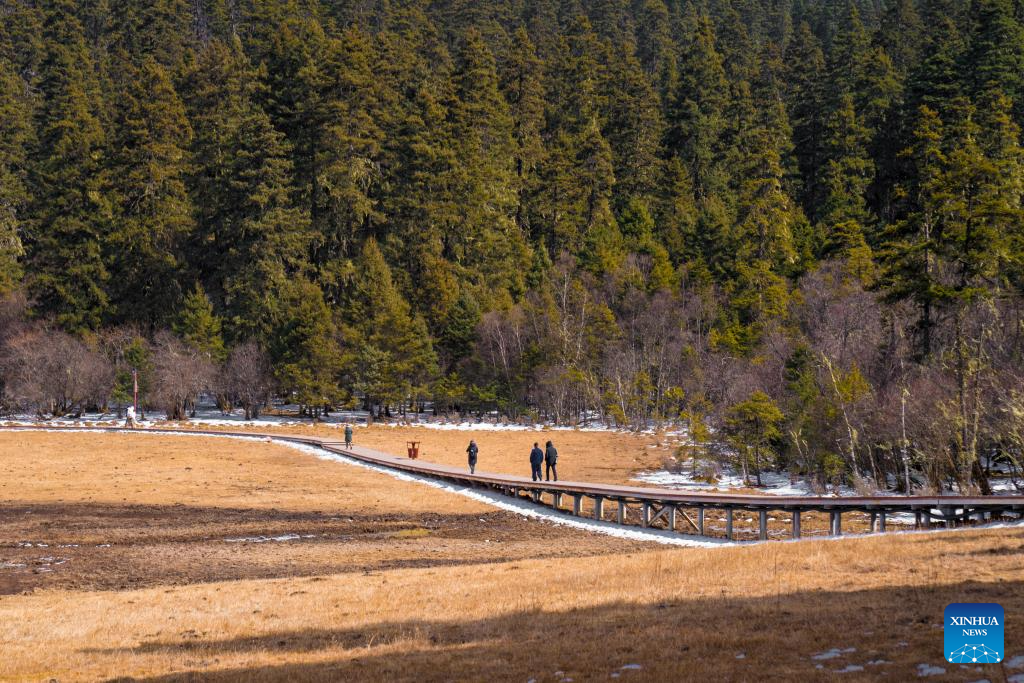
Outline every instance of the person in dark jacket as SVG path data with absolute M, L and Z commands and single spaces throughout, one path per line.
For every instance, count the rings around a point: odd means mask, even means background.
M 475 473 L 475 467 L 477 463 L 478 451 L 478 447 L 474 440 L 471 441 L 467 449 L 469 469 L 471 474 Z
M 353 440 L 353 430 L 351 424 L 346 424 L 344 430 L 345 448 L 351 448 Z
M 545 451 L 544 458 L 546 465 L 546 479 L 550 481 L 552 479 L 557 482 L 557 471 L 556 467 L 557 463 L 558 453 L 556 449 L 551 441 L 547 441 Z
M 530 455 L 530 461 L 533 481 L 543 481 L 541 466 L 543 462 L 544 455 L 536 441 Z

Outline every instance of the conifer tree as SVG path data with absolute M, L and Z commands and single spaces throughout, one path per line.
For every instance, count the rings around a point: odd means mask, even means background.
M 732 241 L 724 247 L 739 261 L 754 259 L 771 263 L 775 269 L 791 265 L 795 255 L 792 244 L 791 224 L 795 210 L 783 186 L 784 173 L 779 142 L 782 137 L 776 127 L 784 124 L 766 115 L 771 111 L 757 113 L 748 87 L 743 83 L 739 89 L 737 109 L 735 162 L 730 175 L 736 179 L 737 221 Z
M 693 263 L 702 257 L 699 239 L 696 231 L 699 212 L 695 199 L 692 180 L 686 167 L 677 156 L 666 162 L 663 173 L 664 180 L 659 183 L 660 191 L 655 204 L 656 230 L 659 240 L 666 248 L 674 264 Z
M 880 23 L 876 40 L 880 46 L 891 59 L 896 72 L 904 76 L 920 61 L 927 34 L 927 29 L 914 0 L 891 0 L 886 8 Z
M 308 214 L 295 206 L 288 146 L 253 99 L 253 92 L 258 84 L 237 40 L 232 47 L 215 41 L 209 45 L 189 77 L 192 96 L 189 103 L 195 134 L 193 149 L 195 165 L 189 182 L 199 221 L 190 244 L 191 261 L 217 309 L 223 313 L 231 339 L 244 339 L 268 335 L 273 296 L 282 289 L 290 274 L 301 269 L 309 240 Z
M 183 295 L 179 283 L 182 274 L 184 242 L 193 230 L 193 208 L 186 187 L 192 131 L 183 106 L 165 69 L 150 58 L 138 69 L 127 63 L 121 65 L 125 80 L 117 85 L 121 96 L 118 102 L 112 157 L 112 195 L 117 203 L 116 220 L 105 240 L 105 257 L 111 277 L 110 296 L 114 320 L 138 322 L 150 327 L 166 321 Z
M 270 351 L 275 365 L 275 372 L 279 383 L 307 413 L 317 418 L 322 408 L 332 405 L 341 398 L 338 380 L 342 359 L 337 339 L 338 334 L 330 312 L 318 287 L 304 278 L 298 278 L 284 284 L 273 315 Z
M 185 296 L 182 308 L 178 315 L 174 325 L 174 331 L 186 344 L 204 354 L 213 361 L 220 363 L 227 359 L 227 351 L 222 334 L 222 321 L 215 315 L 212 303 L 200 285 L 196 284 L 195 288 Z
M 798 199 L 805 209 L 812 212 L 821 198 L 821 188 L 818 179 L 823 160 L 823 122 L 820 114 L 825 105 L 825 58 L 820 44 L 805 21 L 799 25 L 785 53 L 786 94 L 785 99 L 793 133 L 792 141 L 801 179 Z
M 101 118 L 100 92 L 94 65 L 72 2 L 62 0 L 52 3 L 43 31 L 47 51 L 39 84 L 45 99 L 37 118 L 38 139 L 31 181 L 33 225 L 26 240 L 27 261 L 30 274 L 29 290 L 40 313 L 49 314 L 68 330 L 79 331 L 98 328 L 110 309 L 106 288 L 109 275 L 100 248 L 112 224 L 113 207 L 109 194 L 109 176 L 104 161 L 107 139 Z
M 937 113 L 923 105 L 918 113 L 913 145 L 902 152 L 901 156 L 909 163 L 913 172 L 907 187 L 902 190 L 907 197 L 910 210 L 905 217 L 889 226 L 883 234 L 883 250 L 881 255 L 884 266 L 883 280 L 887 295 L 892 300 L 910 299 L 919 310 L 916 329 L 920 352 L 925 358 L 932 353 L 933 332 L 936 322 L 936 303 L 938 296 L 935 248 L 941 229 L 943 194 L 941 183 L 946 164 L 943 127 Z
M 977 4 L 976 33 L 972 38 L 969 52 L 966 56 L 970 91 L 976 100 L 988 93 L 998 91 L 1013 103 L 1015 116 L 1019 126 L 1024 120 L 1024 30 L 1014 14 L 1014 4 L 1009 0 L 985 0 Z
M 20 283 L 22 273 L 19 261 L 23 253 L 21 234 L 29 197 L 26 185 L 28 148 L 34 133 L 31 117 L 32 109 L 28 85 L 14 70 L 12 63 L 0 56 L 0 297 Z
M 481 293 L 523 292 L 522 271 L 526 264 L 527 250 L 523 234 L 513 220 L 518 202 L 518 180 L 514 163 L 513 121 L 506 102 L 500 92 L 495 61 L 479 33 L 471 29 L 459 54 L 454 75 L 454 99 L 450 108 L 451 133 L 455 148 L 454 199 L 461 209 L 459 221 L 446 227 L 444 238 L 446 256 L 464 269 L 465 276 L 480 287 Z
M 721 162 L 725 145 L 723 138 L 726 125 L 726 108 L 728 104 L 728 86 L 722 60 L 715 47 L 716 41 L 712 22 L 702 15 L 697 20 L 692 43 L 680 62 L 678 79 L 673 88 L 667 116 L 666 152 L 671 156 L 678 156 L 683 162 L 692 179 L 697 200 L 702 200 L 722 191 L 726 178 Z
M 347 351 L 344 362 L 347 375 L 353 387 L 364 395 L 368 407 L 374 411 L 415 398 L 415 394 L 423 391 L 435 371 L 437 359 L 423 317 L 413 313 L 392 280 L 391 271 L 374 239 L 369 239 L 364 244 L 356 265 L 356 275 L 344 308 L 345 335 Z
M 632 54 L 633 45 L 627 44 L 620 49 L 608 70 L 607 119 L 604 129 L 613 154 L 613 170 L 616 180 L 614 205 L 621 208 L 633 198 L 642 198 L 650 195 L 660 174 L 659 150 L 664 131 L 659 98 L 650 81 L 644 74 L 640 63 Z
M 870 280 L 872 276 L 871 253 L 865 236 L 873 221 L 866 205 L 865 195 L 874 175 L 873 163 L 867 152 L 871 133 L 857 120 L 851 95 L 845 95 L 829 121 L 826 131 L 825 149 L 828 160 L 823 171 L 823 186 L 825 194 L 820 210 L 819 222 L 825 241 L 825 255 L 838 255 L 850 263 L 852 273 L 864 280 Z
M 513 137 L 516 151 L 515 166 L 519 192 L 516 208 L 516 223 L 525 235 L 532 235 L 530 197 L 536 191 L 537 169 L 543 157 L 544 145 L 541 134 L 544 123 L 543 67 L 526 30 L 520 27 L 512 38 L 513 43 L 507 62 L 502 70 L 502 90 L 508 103 L 513 122 Z
M 383 181 L 381 166 L 383 132 L 379 124 L 380 112 L 379 86 L 375 83 L 372 64 L 374 53 L 368 37 L 351 27 L 340 40 L 332 40 L 328 47 L 328 59 L 324 67 L 325 77 L 316 99 L 314 126 L 316 138 L 310 179 L 310 211 L 314 237 L 313 262 L 332 300 L 339 299 L 345 265 L 355 252 L 355 244 L 361 235 L 372 234 L 383 218 L 379 204 L 380 187 Z

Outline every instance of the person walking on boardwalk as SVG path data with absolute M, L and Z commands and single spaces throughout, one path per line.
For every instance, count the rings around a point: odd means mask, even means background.
M 530 461 L 532 472 L 532 477 L 533 481 L 543 481 L 541 466 L 543 462 L 544 454 L 539 447 L 539 445 L 536 441 L 530 455 Z
M 344 431 L 344 436 L 346 450 L 352 448 L 353 436 L 353 430 L 351 424 L 346 423 Z
M 478 453 L 479 450 L 475 440 L 471 440 L 467 449 L 469 470 L 471 474 L 475 474 L 475 467 L 477 463 Z
M 557 449 L 553 445 L 552 441 L 548 440 L 546 444 L 544 458 L 546 465 L 545 473 L 546 475 L 546 480 L 550 481 L 551 480 L 558 481 L 556 468 L 558 455 Z

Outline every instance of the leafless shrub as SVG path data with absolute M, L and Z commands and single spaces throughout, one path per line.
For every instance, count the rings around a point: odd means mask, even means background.
M 157 334 L 154 343 L 153 366 L 154 387 L 152 399 L 157 406 L 164 410 L 168 419 L 175 420 L 185 419 L 187 407 L 194 404 L 200 394 L 211 387 L 217 370 L 207 356 L 185 344 L 172 333 L 165 331 Z
M 20 408 L 42 415 L 79 414 L 88 407 L 105 405 L 113 386 L 113 368 L 105 356 L 75 337 L 56 330 L 36 329 L 7 340 L 0 370 L 6 379 L 6 391 L 10 401 Z
M 226 363 L 222 375 L 223 390 L 229 395 L 243 408 L 247 420 L 258 418 L 262 409 L 269 401 L 274 386 L 272 370 L 269 357 L 258 345 L 252 342 L 247 342 L 236 347 L 232 350 Z

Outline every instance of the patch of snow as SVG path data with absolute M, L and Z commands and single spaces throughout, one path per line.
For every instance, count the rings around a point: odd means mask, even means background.
M 783 496 L 807 496 L 816 495 L 806 481 L 792 481 L 787 473 L 762 473 L 762 487 L 745 484 L 742 474 L 725 469 L 714 484 L 697 480 L 691 472 L 685 471 L 674 473 L 663 470 L 639 473 L 632 479 L 649 484 L 676 490 L 713 492 L 717 491 L 726 492 L 738 489 L 757 489 L 759 493 Z M 843 496 L 855 495 L 854 489 L 842 486 L 838 495 Z
M 1011 669 L 1024 668 L 1024 655 L 1016 655 L 1009 659 L 1005 662 L 1004 666 Z
M 641 670 L 643 665 L 637 664 L 627 664 L 620 667 L 619 668 L 620 671 L 635 670 Z
M 414 427 L 450 431 L 558 431 L 623 432 L 627 430 L 603 422 L 598 419 L 589 419 L 582 425 L 519 424 L 506 422 L 494 413 L 482 420 L 438 418 L 429 413 L 409 414 L 403 419 L 376 419 L 372 424 L 388 427 Z M 312 418 L 299 418 L 300 406 L 292 404 L 276 404 L 272 407 L 276 414 L 263 414 L 247 421 L 243 410 L 222 411 L 206 398 L 193 416 L 180 422 L 165 420 L 163 411 L 150 411 L 147 419 L 136 421 L 142 427 L 153 427 L 177 425 L 254 427 L 267 426 L 297 426 L 313 424 Z M 44 424 L 64 426 L 122 426 L 125 420 L 123 413 L 119 412 L 86 413 L 77 418 L 68 416 L 48 419 Z M 319 417 L 316 425 L 331 427 L 343 427 L 348 424 L 356 428 L 366 427 L 370 422 L 369 412 L 362 410 L 336 410 L 329 415 Z M 40 420 L 31 414 L 12 415 L 1 423 L 16 426 L 40 425 Z M 654 434 L 655 430 L 652 425 L 643 432 Z M 681 435 L 679 431 L 669 431 L 668 435 Z
M 969 683 L 992 683 L 987 679 L 982 679 L 975 681 Z
M 1016 484 L 1014 480 L 1007 478 L 992 478 L 989 482 L 993 493 L 999 493 L 1018 494 L 1022 492 L 1022 491 Z
M 872 666 L 878 666 L 893 663 L 889 661 L 882 659 L 878 659 L 867 662 L 867 665 Z
M 942 675 L 946 673 L 945 667 L 934 666 L 924 663 L 922 663 L 917 666 L 917 673 L 918 677 L 928 677 L 938 675 Z
M 1024 683 L 1024 673 L 1020 674 L 1016 674 L 1012 675 L 1007 678 L 1007 683 Z
M 735 655 L 735 659 L 740 660 L 745 659 L 746 656 L 745 653 L 739 653 Z
M 851 664 L 835 672 L 840 674 L 845 673 L 859 672 L 864 671 L 864 667 L 859 665 Z
M 224 539 L 225 542 L 232 543 L 254 543 L 277 542 L 284 542 L 303 539 L 313 538 L 316 536 L 312 534 L 298 535 L 300 534 L 287 534 L 285 535 L 270 537 L 262 536 L 252 537 L 232 538 Z
M 810 659 L 820 661 L 833 659 L 841 656 L 847 650 L 842 650 L 838 648 L 832 648 L 832 649 L 812 655 Z

